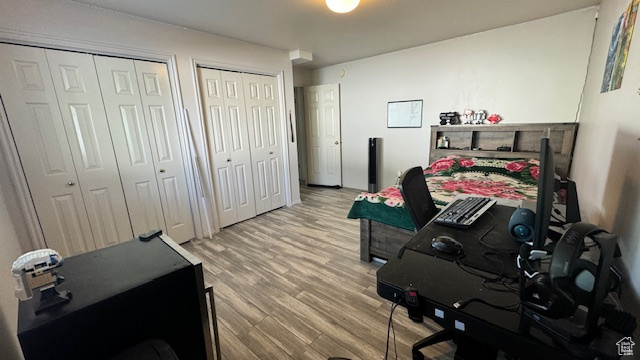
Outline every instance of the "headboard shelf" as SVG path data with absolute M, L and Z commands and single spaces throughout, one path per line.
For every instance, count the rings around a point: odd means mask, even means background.
M 471 157 L 503 158 L 507 159 L 532 158 L 539 158 L 539 152 L 540 140 L 545 130 L 550 129 L 550 141 L 554 151 L 554 157 L 557 174 L 564 178 L 569 174 L 578 125 L 577 123 L 537 123 L 535 124 L 514 124 L 478 125 L 437 125 L 431 126 L 430 162 L 449 155 L 455 155 Z M 447 136 L 449 148 L 437 148 L 438 139 Z M 507 150 L 497 150 L 502 147 Z

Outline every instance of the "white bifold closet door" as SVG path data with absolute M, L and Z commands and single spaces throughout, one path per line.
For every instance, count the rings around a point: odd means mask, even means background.
M 247 74 L 242 74 L 244 85 L 246 110 L 247 114 L 254 185 L 254 189 L 257 215 L 285 205 L 283 154 L 280 117 L 276 77 Z
M 120 59 L 14 45 L 0 44 L 0 94 L 47 246 L 56 249 L 65 257 L 108 246 L 156 228 L 162 229 L 177 241 L 182 242 L 193 238 L 194 232 L 166 64 Z
M 274 77 L 202 68 L 198 68 L 198 74 L 211 163 L 218 218 L 220 227 L 224 227 L 285 205 L 285 198 L 282 137 L 281 133 L 282 125 L 280 113 L 276 78 Z
M 181 154 L 175 113 L 165 64 L 100 56 L 93 56 L 102 90 L 103 97 L 125 195 L 127 199 L 133 232 L 137 235 L 153 229 L 162 229 L 178 242 L 192 238 L 194 234 L 183 164 Z
M 108 137 L 104 140 L 102 132 L 107 125 L 100 99 L 100 93 L 90 55 L 74 54 L 62 60 L 59 52 L 35 48 L 0 44 L 0 91 L 40 223 L 48 246 L 65 255 L 73 255 L 131 238 L 132 234 L 117 171 L 113 150 Z
M 100 248 L 133 238 L 124 195 L 120 181 L 115 154 L 109 133 L 109 129 L 92 55 L 50 50 L 46 50 L 48 62 L 62 115 L 78 178 L 96 247 Z
M 232 72 L 198 68 L 199 79 L 209 150 L 213 171 L 214 188 L 219 226 L 224 227 L 256 216 L 256 212 L 253 189 L 253 180 L 247 123 L 244 101 L 244 94 L 242 80 L 242 74 Z

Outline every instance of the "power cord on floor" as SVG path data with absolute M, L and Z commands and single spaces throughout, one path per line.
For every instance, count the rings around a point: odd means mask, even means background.
M 401 298 L 398 296 L 395 302 L 392 304 L 389 317 L 387 333 L 386 347 L 384 359 L 386 360 L 388 359 L 389 345 L 390 334 L 392 330 L 393 332 L 394 350 L 395 355 L 395 359 L 397 360 L 397 354 L 396 339 L 395 330 L 393 324 L 393 319 L 392 321 L 394 311 L 396 307 L 397 307 L 399 303 Z

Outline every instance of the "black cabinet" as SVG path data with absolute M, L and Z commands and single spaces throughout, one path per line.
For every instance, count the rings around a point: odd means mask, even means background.
M 67 258 L 58 272 L 66 279 L 57 289 L 70 291 L 74 297 L 69 303 L 39 315 L 34 315 L 35 301 L 31 300 L 19 303 L 18 336 L 26 360 L 47 359 L 106 359 L 125 349 L 149 339 L 160 339 L 170 345 L 180 359 L 209 360 L 213 358 L 211 336 L 201 263 L 169 238 L 163 235 L 146 242 L 132 240 L 107 248 Z

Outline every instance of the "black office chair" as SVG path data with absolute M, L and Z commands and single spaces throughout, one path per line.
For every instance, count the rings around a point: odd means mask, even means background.
M 401 176 L 399 182 L 399 189 L 405 202 L 405 206 L 410 214 L 417 231 L 426 225 L 439 211 L 434 203 L 427 186 L 422 168 L 418 166 L 405 171 Z
M 435 205 L 428 189 L 422 168 L 418 166 L 405 171 L 401 176 L 399 183 L 399 189 L 405 202 L 405 206 L 411 216 L 417 231 L 426 225 L 439 211 Z M 415 343 L 412 347 L 412 356 L 413 360 L 420 360 L 424 359 L 423 354 L 418 350 L 437 343 L 454 339 L 455 332 L 448 330 L 443 330 L 434 334 Z

